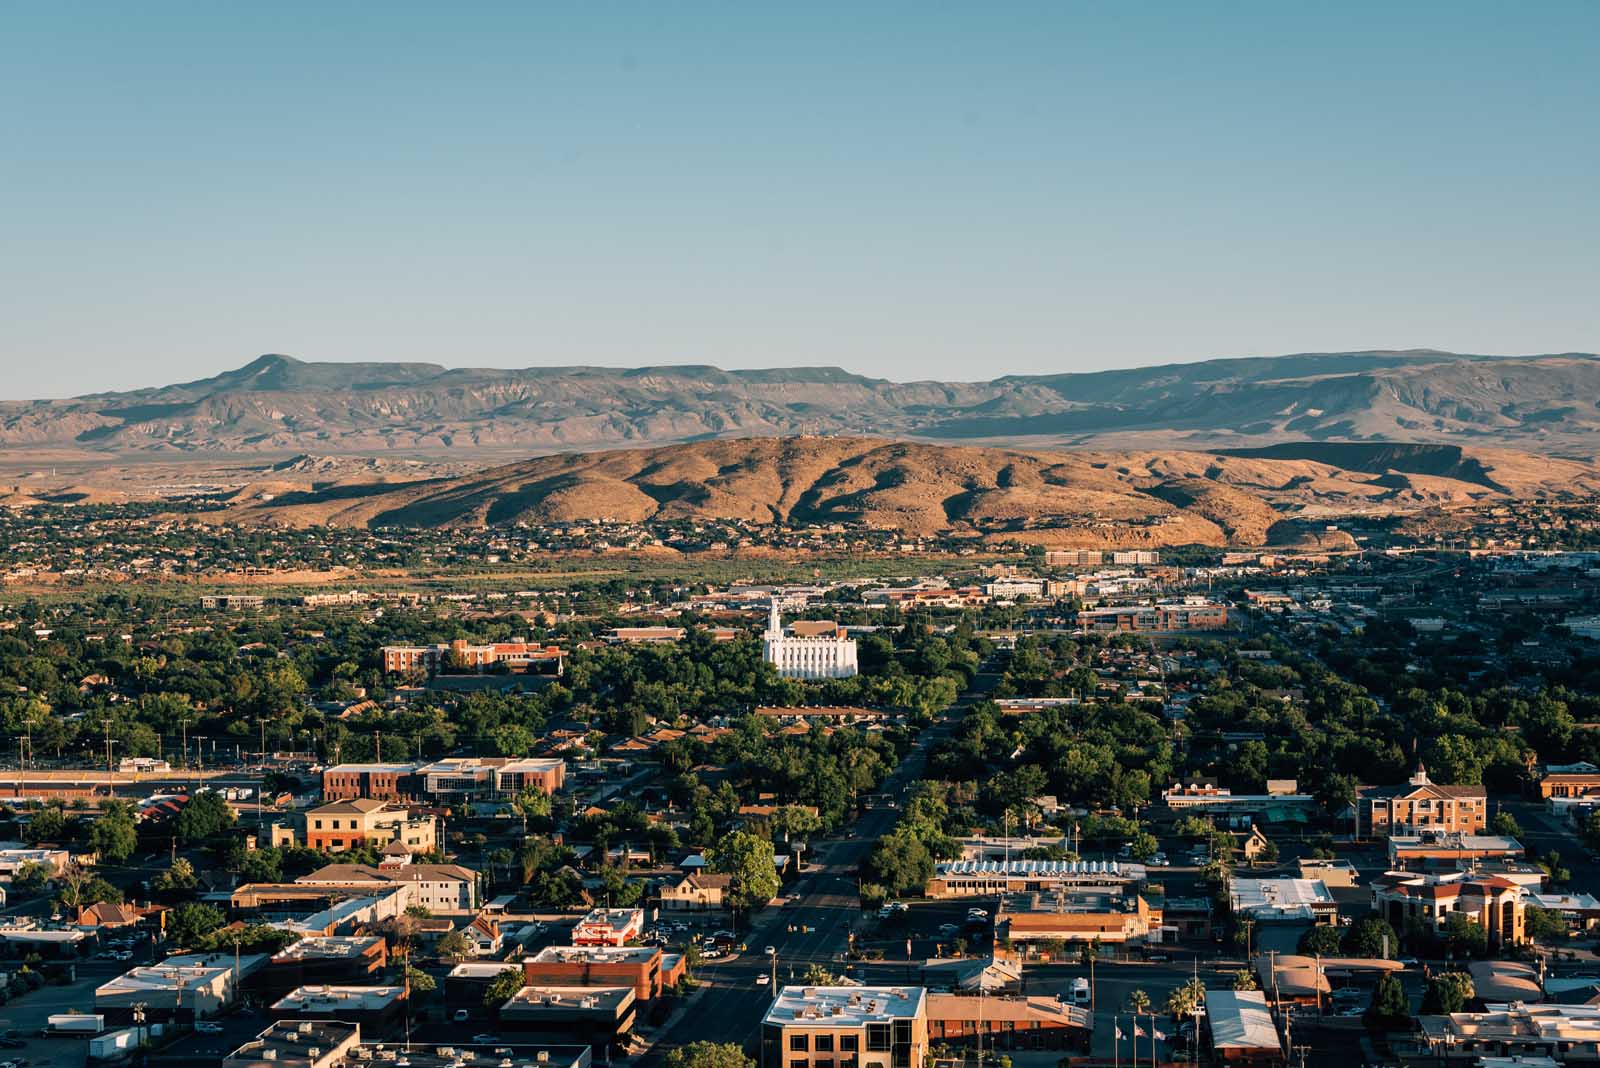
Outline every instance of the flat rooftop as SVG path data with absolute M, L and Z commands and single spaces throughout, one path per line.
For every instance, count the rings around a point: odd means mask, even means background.
M 500 1012 L 533 1013 L 541 1011 L 557 1012 L 578 1009 L 616 1015 L 635 999 L 635 990 L 629 986 L 535 986 L 522 987 L 501 1008 Z
M 284 948 L 273 957 L 273 961 L 326 960 L 352 959 L 361 957 L 384 940 L 378 936 L 313 936 L 304 938 Z
M 923 987 L 784 986 L 765 1015 L 765 1022 L 787 1026 L 845 1026 L 915 1017 L 921 1014 L 927 993 Z
M 1235 911 L 1262 908 L 1337 907 L 1323 880 L 1291 878 L 1235 878 L 1230 880 L 1229 888 Z
M 398 985 L 370 986 L 311 985 L 297 988 L 272 1005 L 274 1012 L 332 1015 L 342 1012 L 366 1012 L 381 1011 L 404 998 L 405 988 Z
M 627 947 L 592 946 L 548 946 L 527 959 L 540 963 L 647 963 L 661 953 L 658 948 L 651 946 Z
M 359 1024 L 342 1021 L 299 1021 L 287 1020 L 277 1022 L 260 1032 L 257 1037 L 243 1044 L 221 1062 L 227 1068 L 244 1068 L 257 1065 L 281 1068 L 317 1068 L 344 1060 L 343 1049 L 360 1041 Z

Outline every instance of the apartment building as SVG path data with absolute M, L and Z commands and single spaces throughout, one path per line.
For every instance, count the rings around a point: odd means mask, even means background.
M 763 1019 L 760 1068 L 921 1068 L 928 1050 L 927 993 L 922 987 L 785 986 L 779 992 Z
M 633 989 L 638 1000 L 647 1001 L 657 997 L 665 985 L 674 985 L 675 977 L 664 974 L 662 950 L 655 946 L 617 947 L 548 946 L 522 961 L 525 985 L 625 987 Z
M 1357 807 L 1357 832 L 1378 836 L 1421 834 L 1427 831 L 1469 835 L 1481 833 L 1487 824 L 1487 801 L 1485 788 L 1480 785 L 1453 786 L 1432 783 L 1424 767 L 1419 765 L 1417 772 L 1405 783 L 1392 786 L 1363 786 L 1358 788 Z

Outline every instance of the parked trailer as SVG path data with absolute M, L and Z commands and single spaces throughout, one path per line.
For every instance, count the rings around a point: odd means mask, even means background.
M 131 1055 L 139 1046 L 139 1028 L 129 1027 L 94 1036 L 89 1041 L 88 1056 L 91 1061 L 100 1060 L 116 1060 Z
M 98 1035 L 105 1030 L 105 1019 L 103 1015 L 93 1014 L 70 1013 L 50 1015 L 47 1020 L 47 1026 L 40 1031 L 43 1036 L 77 1036 L 81 1037 Z

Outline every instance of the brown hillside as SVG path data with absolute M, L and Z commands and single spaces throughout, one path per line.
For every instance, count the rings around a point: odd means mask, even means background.
M 1384 454 L 1346 453 L 1344 459 L 1371 469 L 1354 470 L 1301 455 L 1283 458 L 1191 452 L 1142 453 L 1038 452 L 865 439 L 804 437 L 716 440 L 663 448 L 547 456 L 462 477 L 395 484 L 348 485 L 246 501 L 216 515 L 223 521 L 294 526 L 475 526 L 514 523 L 727 519 L 755 522 L 850 522 L 923 534 L 953 531 L 1058 544 L 1265 544 L 1275 523 L 1303 514 L 1395 512 L 1493 499 L 1590 495 L 1600 491 L 1600 472 L 1591 464 L 1549 461 L 1501 452 L 1474 454 L 1452 446 L 1407 446 Z

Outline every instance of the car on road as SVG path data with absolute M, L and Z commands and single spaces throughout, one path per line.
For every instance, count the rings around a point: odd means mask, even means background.
M 989 914 L 985 909 L 973 907 L 968 909 L 967 913 L 968 919 L 987 919 Z
M 940 925 L 938 929 L 940 933 L 949 934 L 954 933 L 960 929 L 956 924 L 946 922 Z
M 755 982 L 759 986 L 765 986 L 770 984 L 770 976 L 766 974 L 761 974 L 756 976 Z
M 222 1025 L 211 1021 L 197 1021 L 194 1025 L 194 1029 L 197 1033 L 206 1034 L 219 1034 L 223 1033 L 224 1029 Z
M 480 1033 L 473 1036 L 472 1040 L 473 1044 L 483 1045 L 496 1043 L 500 1041 L 499 1036 L 494 1034 L 486 1033 Z
M 1351 1018 L 1363 1016 L 1366 1010 L 1362 1007 L 1358 1005 L 1353 1005 L 1340 1010 L 1337 1015 L 1346 1018 Z
M 1170 861 L 1166 854 L 1162 852 L 1157 852 L 1147 862 L 1149 866 L 1158 867 L 1166 867 L 1170 866 Z
M 770 957 L 775 955 L 776 951 L 775 947 L 771 945 L 767 945 L 764 949 L 764 954 Z

